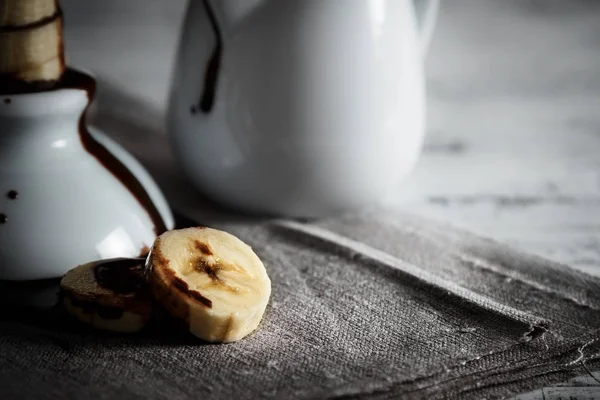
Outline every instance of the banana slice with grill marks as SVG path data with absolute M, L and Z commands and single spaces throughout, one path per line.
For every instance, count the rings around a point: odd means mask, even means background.
M 249 246 L 231 234 L 214 229 L 197 227 L 170 231 L 160 236 L 155 242 L 151 251 L 147 271 L 147 278 L 155 298 L 174 316 L 186 322 L 191 333 L 204 340 L 211 342 L 232 342 L 240 340 L 252 332 L 258 327 L 268 303 L 271 291 L 271 283 L 264 266 L 262 262 Z
M 144 259 L 119 258 L 88 263 L 77 267 L 69 271 L 61 280 L 59 293 L 60 301 L 67 312 L 81 321 L 99 329 L 123 333 L 134 333 L 145 327 L 152 317 L 152 298 L 147 284 L 144 277 Z

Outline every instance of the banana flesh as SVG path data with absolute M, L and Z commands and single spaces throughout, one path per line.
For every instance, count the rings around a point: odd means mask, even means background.
M 190 332 L 201 339 L 211 342 L 235 342 L 252 333 L 260 323 L 271 295 L 271 283 L 263 263 L 249 246 L 231 234 L 210 228 L 189 228 L 167 232 L 156 239 L 147 259 L 117 259 L 98 261 L 82 265 L 71 270 L 63 277 L 60 287 L 60 300 L 66 311 L 81 321 L 99 329 L 125 333 L 137 332 L 148 324 L 153 315 L 153 298 L 159 303 L 174 317 L 185 322 Z
M 85 264 L 71 270 L 61 279 L 59 297 L 65 310 L 79 320 L 96 328 L 113 332 L 128 333 L 137 332 L 146 326 L 152 315 L 152 300 L 144 276 L 144 260 L 136 259 L 114 259 Z
M 0 83 L 7 87 L 16 83 L 29 83 L 44 82 L 47 86 L 49 82 L 54 82 L 59 80 L 64 72 L 63 19 L 57 0 L 0 0 Z
M 147 278 L 154 297 L 174 316 L 184 321 L 192 334 L 206 341 L 213 342 L 235 342 L 245 337 L 258 327 L 268 303 L 271 291 L 271 283 L 263 263 L 249 246 L 234 236 L 225 232 L 208 228 L 188 228 L 166 232 L 155 241 L 148 260 Z
M 0 26 L 20 26 L 32 24 L 38 21 L 49 18 L 58 11 L 58 5 L 56 1 L 52 0 L 0 0 Z

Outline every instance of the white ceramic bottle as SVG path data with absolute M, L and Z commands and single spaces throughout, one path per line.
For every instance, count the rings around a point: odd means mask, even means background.
M 173 217 L 166 201 L 151 177 L 135 159 L 101 132 L 88 128 L 82 116 L 93 96 L 94 79 L 86 74 L 72 69 L 67 71 L 58 87 L 51 90 L 25 94 L 0 95 L 0 280 L 18 281 L 57 278 L 76 265 L 98 259 L 118 257 L 136 257 L 147 251 L 159 233 L 174 226 Z
M 174 147 L 183 168 L 196 187 L 221 203 L 248 211 L 288 216 L 315 217 L 375 203 L 392 190 L 413 167 L 420 153 L 424 134 L 425 103 L 422 52 L 433 25 L 437 0 L 382 0 L 205 0 L 190 2 L 177 58 L 170 101 L 169 126 Z

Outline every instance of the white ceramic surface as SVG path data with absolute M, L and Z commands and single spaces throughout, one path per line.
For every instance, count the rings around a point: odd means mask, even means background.
M 244 210 L 291 216 L 320 216 L 376 202 L 394 190 L 415 165 L 421 149 L 424 133 L 425 101 L 421 51 L 413 3 L 408 0 L 326 0 L 281 1 L 271 0 L 190 1 L 175 67 L 169 113 L 169 128 L 174 148 L 185 171 L 199 189 L 222 203 Z M 191 112 L 191 107 L 198 104 L 204 87 L 206 67 L 215 47 L 216 38 L 206 3 L 213 9 L 222 36 L 223 54 L 217 82 L 214 107 L 209 113 Z M 417 2 L 423 32 L 431 33 L 437 1 Z
M 89 102 L 86 91 L 77 89 L 60 89 L 41 93 L 0 96 L 0 213 L 7 215 L 7 221 L 0 224 L 0 280 L 33 280 L 59 277 L 72 267 L 95 259 L 138 256 L 145 246 L 150 247 L 155 239 L 154 225 L 148 213 L 126 187 L 93 156 L 83 148 L 78 127 L 80 116 Z M 174 228 L 173 216 L 162 194 L 149 175 L 137 161 L 101 132 L 91 129 L 92 136 L 133 172 L 156 206 L 168 228 Z M 12 190 L 18 191 L 18 198 L 10 199 L 7 193 Z

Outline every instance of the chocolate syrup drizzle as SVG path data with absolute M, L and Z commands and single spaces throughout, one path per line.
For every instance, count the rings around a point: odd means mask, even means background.
M 51 23 L 55 22 L 57 19 L 62 18 L 63 14 L 61 9 L 57 6 L 56 11 L 52 14 L 39 20 L 31 22 L 26 24 L 20 25 L 6 25 L 0 26 L 0 33 L 7 33 L 25 30 L 31 30 L 39 28 Z
M 206 10 L 213 31 L 215 36 L 216 43 L 212 54 L 207 64 L 205 75 L 203 92 L 200 99 L 199 106 L 192 106 L 192 113 L 196 112 L 198 108 L 204 113 L 210 113 L 213 107 L 215 99 L 219 73 L 221 65 L 223 46 L 222 33 L 217 20 L 213 9 L 208 0 L 203 0 L 203 4 Z
M 143 277 L 144 273 L 144 258 L 120 258 L 113 260 L 108 260 L 97 264 L 94 268 L 95 279 L 102 288 L 106 289 L 118 294 L 132 294 L 144 291 L 147 285 Z
M 89 106 L 82 114 L 79 123 L 79 133 L 81 142 L 86 151 L 92 155 L 125 186 L 147 212 L 149 215 L 154 225 L 154 229 L 156 236 L 164 233 L 167 229 L 164 221 L 156 206 L 143 186 L 128 168 L 99 142 L 95 140 L 88 130 L 86 123 L 86 117 Z M 56 89 L 61 89 L 70 88 L 86 90 L 91 105 L 95 93 L 96 87 L 96 82 L 92 77 L 70 68 L 67 68 L 62 79 L 56 87 Z
M 81 142 L 86 151 L 92 155 L 125 186 L 147 212 L 153 222 L 155 235 L 160 235 L 167 230 L 165 223 L 156 206 L 142 185 L 129 169 L 89 133 L 86 123 L 87 112 L 95 94 L 96 83 L 93 78 L 83 73 L 67 67 L 59 81 L 45 81 L 25 82 L 15 78 L 12 74 L 0 74 L 0 94 L 17 94 L 66 89 L 78 89 L 87 91 L 89 102 L 79 121 L 79 133 Z M 0 28 L 0 33 L 17 31 L 36 28 L 58 21 L 57 27 L 59 35 L 60 64 L 64 69 L 63 13 L 57 0 L 56 1 L 56 12 L 50 16 L 22 26 L 5 26 Z M 0 223 L 6 223 L 7 217 L 3 214 L 4 218 L 0 218 Z M 4 99 L 4 103 L 9 104 L 11 99 Z
M 144 278 L 144 265 L 145 259 L 141 258 L 120 258 L 118 259 L 108 260 L 101 262 L 94 267 L 94 275 L 98 285 L 107 290 L 120 295 L 133 295 L 136 296 L 129 301 L 129 306 L 134 306 L 137 298 L 141 301 L 150 298 L 147 284 Z M 114 307 L 102 305 L 94 301 L 81 299 L 67 291 L 61 291 L 59 294 L 59 299 L 62 303 L 63 297 L 68 297 L 71 303 L 75 306 L 81 308 L 84 313 L 89 314 L 95 313 L 102 318 L 107 319 L 118 319 L 122 317 L 127 307 Z

